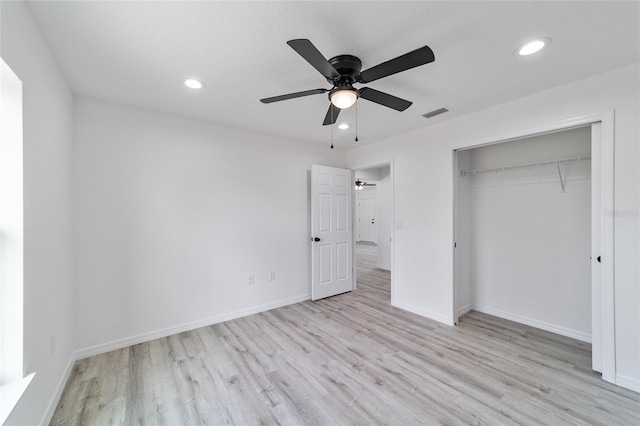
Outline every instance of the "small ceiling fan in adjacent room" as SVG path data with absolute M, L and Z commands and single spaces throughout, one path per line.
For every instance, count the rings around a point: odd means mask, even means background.
M 427 46 L 425 46 L 375 66 L 361 72 L 362 63 L 360 59 L 352 55 L 340 55 L 327 60 L 308 39 L 296 39 L 286 42 L 291 47 L 325 77 L 328 82 L 334 86 L 330 89 L 322 88 L 298 92 L 263 99 L 259 100 L 264 104 L 329 92 L 330 105 L 322 125 L 330 125 L 335 123 L 341 109 L 349 108 L 360 98 L 400 111 L 406 110 L 413 102 L 367 87 L 357 89 L 352 86 L 357 83 L 366 84 L 391 75 L 435 61 L 434 52 Z
M 371 186 L 375 187 L 376 185 L 377 184 L 367 183 L 366 182 L 359 180 L 361 179 L 357 179 L 355 182 L 355 189 L 357 190 L 361 190 L 366 186 Z

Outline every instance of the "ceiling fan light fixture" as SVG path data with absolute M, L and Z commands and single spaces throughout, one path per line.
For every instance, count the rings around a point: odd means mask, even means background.
M 341 109 L 345 109 L 351 107 L 356 101 L 358 97 L 356 89 L 351 88 L 337 88 L 336 90 L 331 92 L 330 97 L 331 103 L 336 107 Z
M 338 127 L 340 130 L 344 130 L 349 129 L 350 126 L 346 123 L 343 123 L 338 126 Z

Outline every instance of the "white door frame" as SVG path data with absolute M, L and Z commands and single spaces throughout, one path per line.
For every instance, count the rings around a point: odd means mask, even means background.
M 389 166 L 390 168 L 391 207 L 390 233 L 391 237 L 390 247 L 391 249 L 391 257 L 390 264 L 391 268 L 390 277 L 391 282 L 390 285 L 390 302 L 392 306 L 395 306 L 395 287 L 394 285 L 395 279 L 395 201 L 394 170 L 394 160 L 392 156 L 390 158 L 368 163 L 361 163 L 353 165 L 349 168 L 354 171 L 354 183 L 355 181 L 355 171 L 378 167 Z M 355 224 L 355 205 L 353 211 Z M 355 229 L 353 247 L 355 248 Z M 354 264 L 355 266 L 355 252 L 354 254 Z M 355 183 L 354 184 L 354 193 L 355 191 Z M 354 267 L 354 271 L 358 268 Z M 355 194 L 353 198 L 355 200 Z
M 447 165 L 448 171 L 448 216 L 449 220 L 451 256 L 452 261 L 451 308 L 449 319 L 450 324 L 457 324 L 458 316 L 456 275 L 456 256 L 455 249 L 457 186 L 457 158 L 455 152 L 459 150 L 479 147 L 538 135 L 598 123 L 602 123 L 602 141 L 600 158 L 592 157 L 592 161 L 598 161 L 601 168 L 600 178 L 602 194 L 601 200 L 602 226 L 601 238 L 602 248 L 601 258 L 610 260 L 602 262 L 601 299 L 602 325 L 602 379 L 616 384 L 615 343 L 614 278 L 614 215 L 606 212 L 614 212 L 614 110 L 604 112 L 590 114 L 548 124 L 520 130 L 509 134 L 460 143 L 452 147 Z

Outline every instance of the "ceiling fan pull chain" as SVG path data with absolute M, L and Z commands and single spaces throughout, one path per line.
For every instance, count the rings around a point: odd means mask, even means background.
M 331 131 L 331 149 L 334 149 L 333 140 L 333 125 L 334 121 L 333 116 L 333 108 L 330 104 L 331 123 L 330 125 Z
M 356 129 L 355 142 L 358 142 L 358 103 L 357 101 L 355 107 L 356 121 Z

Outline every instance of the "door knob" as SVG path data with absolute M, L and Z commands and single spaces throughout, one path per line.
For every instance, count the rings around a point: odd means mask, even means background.
M 598 256 L 597 259 L 598 262 L 601 263 L 601 256 Z
M 320 241 L 320 238 L 316 237 L 314 237 L 310 240 L 317 242 Z

